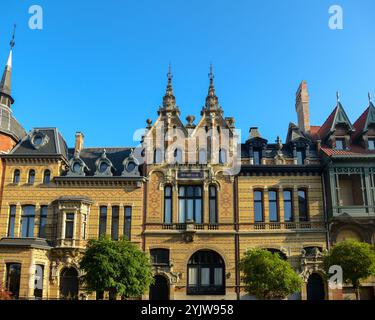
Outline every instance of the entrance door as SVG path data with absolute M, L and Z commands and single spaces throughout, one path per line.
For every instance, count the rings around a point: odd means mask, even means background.
M 66 300 L 74 300 L 78 299 L 78 292 L 79 288 L 78 277 L 78 273 L 76 269 L 74 268 L 65 268 L 61 271 L 60 278 L 60 298 Z
M 155 280 L 154 284 L 150 287 L 149 298 L 151 300 L 169 300 L 169 286 L 168 281 L 165 277 L 160 275 L 156 275 L 154 278 Z
M 315 273 L 311 274 L 308 280 L 307 287 L 307 300 L 325 300 L 325 291 L 324 284 L 323 280 L 320 275 L 319 275 Z

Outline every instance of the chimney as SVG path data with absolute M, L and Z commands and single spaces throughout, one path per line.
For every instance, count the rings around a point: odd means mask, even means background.
M 300 85 L 297 91 L 296 96 L 296 109 L 298 120 L 298 125 L 301 130 L 305 132 L 309 132 L 310 130 L 309 108 L 309 96 L 307 88 L 307 84 L 305 80 L 303 80 Z
M 259 127 L 251 127 L 249 133 L 249 139 L 251 139 L 259 137 L 260 139 L 261 135 L 259 131 L 258 128 Z
M 75 139 L 75 153 L 80 152 L 83 148 L 84 137 L 83 133 L 79 132 L 76 132 Z

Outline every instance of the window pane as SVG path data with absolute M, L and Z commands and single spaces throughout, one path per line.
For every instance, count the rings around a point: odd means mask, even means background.
M 255 191 L 254 194 L 254 200 L 261 201 L 262 199 L 262 192 L 260 191 Z
M 277 203 L 275 202 L 271 202 L 269 203 L 269 207 L 270 221 L 273 222 L 277 222 L 278 220 Z
M 100 209 L 99 227 L 99 237 L 103 236 L 106 234 L 107 218 L 107 207 L 103 206 L 101 206 Z
M 195 201 L 195 222 L 199 224 L 200 223 L 202 223 L 202 210 L 201 201 L 202 200 L 198 199 L 196 200 Z
M 276 201 L 277 199 L 277 193 L 274 191 L 269 191 L 269 200 L 272 201 Z
M 256 149 L 253 153 L 254 164 L 256 165 L 260 165 L 260 164 L 261 160 L 260 162 L 261 157 L 260 156 L 260 152 L 257 150 Z
M 42 205 L 40 214 L 39 231 L 39 238 L 44 238 L 46 237 L 46 233 L 47 217 L 48 208 L 47 206 L 43 206 Z
M 369 139 L 368 142 L 368 146 L 369 150 L 375 150 L 375 140 L 373 139 Z
M 304 151 L 298 150 L 297 153 L 297 164 L 299 165 L 303 165 L 304 163 L 304 157 L 305 159 Z
M 11 264 L 7 264 L 6 285 L 7 290 L 12 293 L 12 297 L 18 299 L 19 295 L 20 284 L 21 270 L 21 264 L 15 263 L 9 263 Z
M 214 282 L 215 286 L 221 286 L 223 283 L 223 269 L 221 268 L 215 268 L 214 271 Z
M 65 227 L 65 238 L 68 239 L 73 239 L 74 233 L 74 214 L 70 213 L 68 213 L 66 214 Z
M 213 224 L 217 223 L 216 205 L 216 199 L 210 199 L 209 206 L 210 211 L 209 213 L 210 223 Z
M 111 238 L 114 240 L 118 240 L 119 230 L 119 207 L 117 206 L 113 206 L 112 209 L 112 214 L 111 233 Z
M 15 221 L 16 215 L 16 206 L 14 205 L 10 207 L 9 215 L 8 230 L 8 237 L 13 238 L 14 236 Z
M 44 173 L 44 177 L 43 181 L 45 184 L 50 183 L 50 170 L 46 170 Z
M 33 184 L 35 181 L 35 172 L 34 170 L 30 170 L 29 175 L 28 182 L 29 184 Z
M 187 220 L 193 220 L 194 218 L 194 200 L 192 199 L 188 199 L 187 202 Z
M 19 170 L 15 170 L 14 174 L 13 183 L 18 184 L 20 180 L 20 172 Z
M 44 270 L 44 266 L 42 265 L 36 265 L 35 267 L 35 271 L 34 290 L 34 297 L 37 299 L 42 299 L 43 295 L 43 288 Z
M 345 143 L 344 139 L 336 139 L 336 149 L 339 150 L 344 150 Z
M 303 190 L 299 190 L 298 192 L 299 210 L 299 216 L 301 221 L 306 221 L 308 220 L 307 205 L 306 192 Z
M 21 223 L 21 233 L 22 237 L 26 238 L 29 237 L 34 237 L 34 232 L 35 212 L 35 207 L 33 206 L 24 206 L 23 209 Z
M 126 206 L 128 207 L 125 207 L 124 231 L 124 235 L 130 242 L 131 238 L 131 223 L 132 211 L 132 207 Z
M 184 223 L 186 222 L 185 205 L 185 201 L 184 199 L 180 199 L 179 202 L 179 221 L 180 223 Z
M 197 267 L 189 267 L 188 271 L 189 285 L 192 286 L 196 286 L 197 284 Z
M 165 209 L 164 218 L 164 223 L 168 224 L 172 223 L 172 199 L 165 199 L 165 206 L 164 211 Z
M 254 205 L 254 215 L 255 222 L 262 222 L 263 220 L 263 216 L 262 203 L 260 202 L 255 202 Z
M 165 189 L 165 197 L 171 197 L 172 192 L 171 191 L 171 187 L 167 186 Z
M 206 286 L 210 285 L 210 268 L 204 267 L 205 268 L 201 268 L 201 285 L 208 285 Z

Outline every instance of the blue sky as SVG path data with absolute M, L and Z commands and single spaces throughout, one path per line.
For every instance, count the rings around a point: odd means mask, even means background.
M 117 146 L 134 145 L 132 135 L 135 130 L 144 127 L 146 118 L 156 119 L 156 112 L 165 91 L 168 63 L 172 62 L 175 96 L 182 112 L 182 120 L 190 113 L 198 118 L 207 93 L 209 64 L 214 63 L 216 92 L 227 116 L 233 116 L 245 140 L 250 126 L 259 126 L 263 136 L 273 142 L 279 134 L 284 141 L 289 121 L 296 122 L 295 95 L 299 82 L 304 79 L 309 83 L 311 124 L 322 124 L 335 105 L 337 89 L 341 94 L 341 100 L 353 123 L 368 104 L 367 92 L 371 91 L 375 96 L 375 2 L 371 0 L 261 0 L 257 1 L 243 0 L 135 0 L 97 0 L 1 0 L 0 55 L 1 66 L 5 65 L 12 24 L 17 23 L 16 46 L 14 51 L 13 94 L 16 101 L 13 107 L 15 116 L 26 128 L 54 126 L 59 128 L 71 147 L 76 130 L 85 133 L 85 146 Z M 28 29 L 28 8 L 33 4 L 41 5 L 44 11 L 44 29 L 40 31 Z M 341 5 L 344 12 L 344 30 L 331 30 L 328 26 L 329 15 L 328 8 L 333 4 Z

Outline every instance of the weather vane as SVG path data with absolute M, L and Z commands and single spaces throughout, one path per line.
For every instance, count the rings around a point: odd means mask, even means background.
M 12 37 L 10 43 L 10 47 L 12 50 L 15 45 L 15 38 L 16 24 L 14 24 Z

